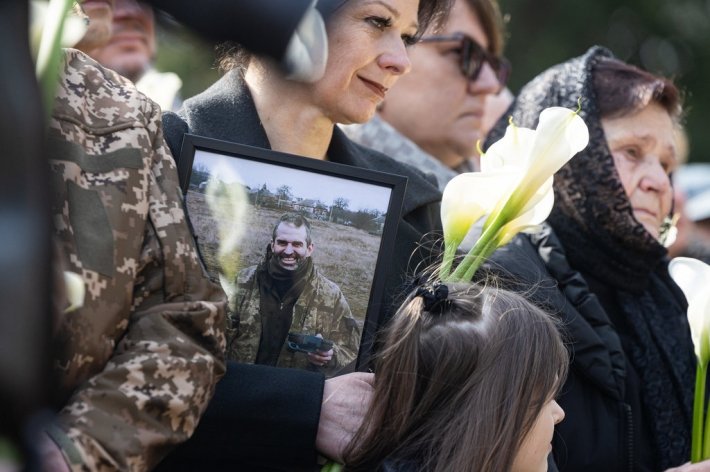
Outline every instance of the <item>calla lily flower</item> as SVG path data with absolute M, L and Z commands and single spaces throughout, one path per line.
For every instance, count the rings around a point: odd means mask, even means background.
M 69 313 L 83 306 L 85 295 L 85 287 L 83 278 L 79 275 L 73 272 L 65 271 L 64 276 L 65 289 L 67 298 L 69 305 L 64 311 L 64 313 Z
M 442 271 L 448 273 L 454 258 L 456 250 L 474 224 L 486 215 L 490 214 L 503 196 L 509 194 L 513 184 L 519 179 L 519 172 L 514 170 L 504 170 L 498 169 L 487 173 L 466 173 L 457 175 L 448 183 L 443 192 L 441 210 L 441 216 L 444 233 L 445 251 Z
M 485 173 L 494 170 L 507 167 L 519 169 L 526 167 L 528 154 L 533 145 L 536 132 L 530 129 L 518 127 L 512 121 L 506 129 L 504 137 L 491 145 L 480 160 L 481 172 Z
M 707 365 L 710 360 L 710 266 L 696 259 L 683 257 L 673 258 L 669 265 L 669 271 L 672 277 L 684 293 L 688 302 L 688 319 L 696 355 L 699 362 Z
M 536 227 L 546 219 L 554 205 L 554 194 L 552 190 L 552 175 L 588 144 L 589 134 L 586 125 L 576 112 L 562 107 L 552 107 L 541 111 L 538 127 L 534 130 L 518 127 L 511 122 L 502 139 L 493 144 L 481 158 L 481 176 L 477 178 L 458 176 L 447 185 L 442 201 L 442 224 L 444 228 L 445 252 L 441 278 L 458 280 L 470 278 L 483 261 L 499 247 L 508 243 L 519 231 L 528 231 Z M 481 218 L 482 213 L 488 213 L 481 237 L 450 277 L 449 272 L 456 248 L 475 221 Z
M 670 275 L 682 290 L 688 302 L 688 319 L 695 351 L 698 361 L 696 371 L 696 378 L 693 415 L 691 453 L 691 461 L 695 463 L 710 458 L 710 415 L 705 416 L 705 425 L 703 426 L 703 415 L 705 411 L 705 392 L 708 363 L 710 359 L 710 290 L 710 266 L 696 259 L 680 257 L 672 260 L 669 265 Z
M 46 117 L 50 116 L 58 81 L 59 67 L 61 56 L 62 39 L 72 39 L 64 37 L 65 25 L 67 15 L 71 8 L 73 0 L 50 0 L 48 6 L 43 27 L 36 58 L 35 68 L 42 94 Z M 75 22 L 69 29 L 74 29 L 78 27 Z
M 549 185 L 544 185 L 538 191 L 535 196 L 535 204 L 530 208 L 526 210 L 519 216 L 504 226 L 501 231 L 502 235 L 499 246 L 506 245 L 519 232 L 535 232 L 548 217 L 554 205 L 554 192 L 552 186 L 552 179 L 550 179 Z
M 34 58 L 37 58 L 40 46 L 43 36 L 46 37 L 45 33 L 47 24 L 51 22 L 49 15 L 50 5 L 49 1 L 37 0 L 30 1 L 30 23 L 29 31 L 31 51 Z M 60 47 L 74 47 L 83 37 L 88 29 L 86 21 L 77 15 L 70 14 L 65 18 L 63 28 L 59 42 Z M 56 2 L 52 13 L 56 13 Z
M 238 246 L 244 231 L 244 221 L 247 208 L 247 196 L 240 179 L 230 166 L 220 166 L 213 170 L 213 176 L 219 176 L 219 178 L 214 177 L 209 180 L 206 189 L 206 200 L 213 216 L 217 223 L 220 240 L 218 255 L 222 274 L 229 280 L 234 281 L 238 268 Z

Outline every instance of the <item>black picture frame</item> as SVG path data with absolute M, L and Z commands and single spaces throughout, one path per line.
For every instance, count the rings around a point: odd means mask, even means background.
M 343 195 L 357 202 L 379 202 L 377 208 L 377 229 L 368 234 L 379 234 L 374 266 L 369 269 L 370 278 L 366 306 L 361 321 L 362 332 L 354 369 L 333 373 L 337 375 L 352 370 L 369 371 L 376 332 L 382 324 L 384 285 L 389 266 L 386 255 L 393 253 L 398 222 L 401 217 L 402 206 L 407 183 L 407 177 L 325 161 L 189 134 L 185 134 L 178 163 L 180 182 L 185 199 L 185 207 L 196 237 L 197 245 L 210 277 L 215 278 L 214 267 L 205 257 L 207 244 L 201 237 L 199 226 L 195 220 L 199 209 L 191 199 L 197 200 L 201 183 L 196 182 L 211 172 L 212 167 L 205 171 L 206 162 L 216 165 L 217 160 L 231 167 L 235 174 L 244 173 L 256 176 L 264 172 L 274 184 L 265 184 L 268 193 L 283 181 L 278 175 L 290 175 L 297 184 L 299 195 L 292 195 L 297 199 L 329 194 L 328 181 L 334 186 L 344 184 Z M 353 221 L 333 218 L 335 200 L 328 207 L 327 224 L 341 225 L 343 232 L 352 232 Z M 260 207 L 252 202 L 253 190 L 247 181 L 258 178 L 245 175 L 239 178 L 250 196 L 249 201 L 253 211 Z M 349 292 L 343 284 L 342 291 L 347 299 Z M 372 200 L 374 194 L 381 195 L 381 201 Z M 360 321 L 360 310 L 352 315 Z M 313 195 L 305 195 L 308 191 L 303 188 L 313 189 Z M 286 206 L 295 207 L 294 201 L 289 201 Z M 360 206 L 356 217 L 360 215 L 364 207 Z M 340 285 L 342 281 L 334 277 L 335 283 Z M 317 249 L 318 242 L 315 235 L 313 239 Z M 308 184 L 303 184 L 302 179 L 307 179 Z M 373 255 L 368 252 L 367 256 L 372 259 Z

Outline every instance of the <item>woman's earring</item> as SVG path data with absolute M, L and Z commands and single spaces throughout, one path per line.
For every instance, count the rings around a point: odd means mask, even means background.
M 676 240 L 678 231 L 677 224 L 680 217 L 680 213 L 675 213 L 671 216 L 666 216 L 660 228 L 658 240 L 660 244 L 667 248 L 671 246 Z

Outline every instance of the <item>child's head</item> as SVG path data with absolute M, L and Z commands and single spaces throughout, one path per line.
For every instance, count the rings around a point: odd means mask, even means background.
M 372 470 L 383 458 L 414 460 L 422 470 L 493 471 L 509 471 L 546 470 L 546 460 L 552 426 L 565 415 L 552 399 L 566 375 L 568 356 L 552 318 L 515 293 L 473 284 L 451 284 L 447 286 L 421 288 L 409 295 L 383 334 L 382 348 L 376 359 L 375 395 L 370 415 L 351 447 L 348 461 L 355 469 Z M 528 432 L 534 430 L 550 436 L 543 439 L 544 453 L 533 453 L 532 449 L 540 447 L 541 440 Z M 527 468 L 518 468 L 524 461 Z M 526 452 L 531 456 L 522 461 Z M 515 460 L 520 449 L 520 460 Z

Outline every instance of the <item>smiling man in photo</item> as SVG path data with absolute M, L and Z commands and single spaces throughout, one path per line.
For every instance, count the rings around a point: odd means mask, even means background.
M 360 328 L 352 316 L 350 308 L 338 285 L 328 279 L 314 266 L 312 257 L 315 247 L 311 237 L 311 224 L 306 218 L 298 214 L 286 213 L 275 223 L 265 257 L 260 264 L 246 268 L 238 274 L 235 296 L 230 298 L 232 333 L 229 340 L 228 356 L 242 362 L 288 367 L 297 367 L 334 373 L 353 362 L 357 355 L 360 338 Z M 293 341 L 305 337 L 311 340 L 310 347 L 299 345 Z M 333 343 L 313 347 L 314 336 Z

